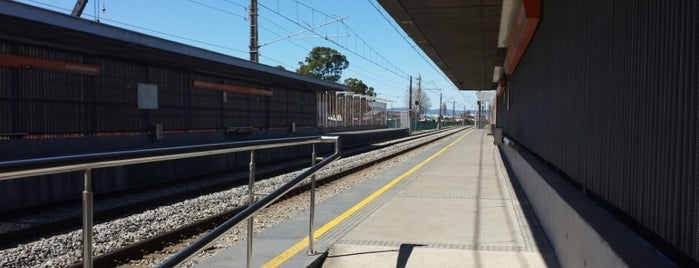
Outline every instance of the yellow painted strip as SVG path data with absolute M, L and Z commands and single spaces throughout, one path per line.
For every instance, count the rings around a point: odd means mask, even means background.
M 360 202 L 320 228 L 313 233 L 314 238 L 318 238 L 362 208 L 399 182 L 419 169 L 471 133 L 473 129 L 471 130 L 426 159 L 385 185 Z M 303 249 L 308 247 L 308 237 L 306 237 L 262 266 L 263 267 L 276 267 L 280 265 Z

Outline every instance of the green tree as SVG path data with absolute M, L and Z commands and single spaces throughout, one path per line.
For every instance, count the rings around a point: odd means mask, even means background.
M 371 96 L 376 96 L 376 92 L 375 92 L 373 87 L 370 87 L 363 83 L 363 81 L 355 78 L 348 78 L 344 80 L 344 84 L 349 87 L 350 91 L 354 93 Z
M 315 46 L 303 62 L 299 62 L 299 68 L 295 71 L 300 74 L 328 81 L 333 82 L 338 82 L 342 76 L 342 71 L 348 67 L 349 63 L 344 55 L 331 48 L 325 47 L 316 47 Z
M 282 70 L 286 70 L 286 68 L 285 67 L 281 65 L 278 65 L 274 68 Z

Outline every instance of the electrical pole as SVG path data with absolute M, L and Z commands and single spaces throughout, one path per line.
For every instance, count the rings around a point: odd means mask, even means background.
M 413 103 L 412 99 L 413 95 L 412 88 L 412 76 L 410 76 L 409 93 L 409 101 L 408 105 L 409 119 L 409 133 L 412 132 L 413 128 L 412 129 L 413 115 Z
M 417 86 L 416 101 L 416 111 L 419 112 L 420 112 L 421 99 L 421 77 L 418 73 L 418 75 L 416 79 Z M 417 127 L 417 123 L 419 120 L 420 114 L 416 114 L 416 129 Z
M 440 94 L 439 109 L 438 122 L 437 129 L 440 129 L 442 124 L 442 105 L 443 107 L 442 98 L 442 93 L 440 90 Z
M 464 105 L 462 117 L 462 126 L 466 126 L 466 118 L 467 120 L 466 111 L 466 105 Z
M 477 110 L 478 117 L 476 125 L 477 130 L 482 128 L 482 103 L 481 101 L 477 101 L 478 111 Z
M 250 61 L 255 62 L 259 62 L 259 54 L 258 35 L 258 31 L 257 16 L 258 18 L 257 9 L 257 0 L 251 0 L 249 17 L 250 15 Z
M 455 123 L 455 100 L 453 100 L 452 111 L 452 118 Z

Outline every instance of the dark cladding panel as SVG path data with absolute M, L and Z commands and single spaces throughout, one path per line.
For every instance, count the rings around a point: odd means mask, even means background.
M 13 132 L 12 123 L 13 125 L 12 111 L 12 107 L 10 103 L 10 101 L 0 99 L 0 133 L 11 133 Z
M 0 133 L 10 133 L 14 132 L 13 126 L 13 121 L 14 113 L 12 112 L 13 94 L 12 77 L 13 73 L 16 73 L 16 70 L 4 67 L 0 67 Z M 6 45 L 0 41 L 0 52 L 3 52 Z
M 95 78 L 95 88 L 96 92 L 95 103 L 96 107 L 95 110 L 96 126 L 95 131 L 102 132 L 115 132 L 144 130 L 137 107 L 137 81 L 145 81 L 147 78 L 147 68 L 141 64 L 129 63 L 115 60 L 99 59 L 98 61 L 103 73 Z
M 287 91 L 288 112 L 287 116 L 288 116 L 289 123 L 296 123 L 297 127 L 301 124 L 302 116 L 302 92 L 294 90 Z
M 198 119 L 191 122 L 191 128 L 189 129 L 196 130 L 201 130 L 205 129 L 208 130 L 217 129 L 219 124 L 219 120 L 220 111 L 216 108 L 211 108 L 201 107 L 192 109 L 192 118 L 196 118 Z
M 575 182 L 619 211 L 623 217 L 628 217 L 666 242 L 695 260 L 699 260 L 699 136 L 699 67 L 699 4 L 693 0 L 651 1 L 581 1 L 542 1 L 542 20 L 515 73 L 509 77 L 507 93 L 498 98 L 498 123 L 508 135 L 571 178 Z
M 186 89 L 188 86 L 188 81 L 186 78 L 186 70 L 168 69 L 160 67 L 148 67 L 148 80 L 143 82 L 151 83 L 158 85 L 160 98 L 159 99 L 162 106 L 180 107 L 185 105 L 185 97 Z
M 98 103 L 113 104 L 132 104 L 136 107 L 137 99 L 137 81 L 145 82 L 147 79 L 147 68 L 143 65 L 113 60 L 104 59 L 99 61 L 102 70 L 102 74 L 96 77 L 96 86 L 98 90 L 97 99 Z
M 270 108 L 271 126 L 270 127 L 274 128 L 287 127 L 289 122 L 288 118 L 288 114 L 287 95 L 287 90 L 279 88 L 273 88 L 274 95 L 270 99 L 271 103 Z
M 11 68 L 7 67 L 0 67 L 0 100 L 9 102 L 9 99 L 13 96 L 12 87 L 12 74 L 16 73 L 16 69 Z M 0 41 L 0 54 L 9 54 L 11 50 L 11 46 L 7 43 Z
M 135 103 L 133 104 L 101 104 L 96 107 L 94 116 L 98 118 L 96 131 L 101 132 L 122 132 L 141 131 L 145 129 L 145 127 L 140 120 L 140 115 Z
M 11 68 L 0 67 L 0 100 L 10 101 L 9 100 L 14 96 L 13 92 L 12 81 L 13 83 L 12 74 L 13 74 L 15 70 L 9 69 Z
M 17 130 L 20 132 L 34 133 L 43 132 L 47 130 L 53 130 L 53 133 L 71 133 L 80 132 L 83 128 L 83 120 L 81 120 L 84 114 L 82 105 L 74 103 L 46 102 L 39 101 L 20 101 L 18 104 L 19 119 L 17 123 Z
M 59 50 L 45 48 L 33 46 L 17 45 L 16 48 L 16 52 L 10 54 L 15 54 L 19 56 L 22 56 L 47 60 L 51 60 L 67 62 L 78 63 L 83 63 L 83 57 L 79 54 L 74 53 L 66 52 Z
M 250 100 L 249 105 L 249 116 L 250 126 L 261 129 L 269 128 L 268 119 L 270 100 L 269 102 L 269 97 L 265 96 L 255 95 L 250 95 L 249 98 Z
M 185 72 L 181 70 L 150 66 L 148 69 L 148 78 L 147 83 L 158 85 L 158 94 L 159 108 L 154 113 L 152 120 L 153 122 L 162 124 L 164 130 L 179 130 L 184 129 L 187 121 L 185 118 L 185 112 L 187 109 L 186 96 L 189 90 Z
M 249 96 L 245 94 L 236 93 L 232 93 L 228 92 L 226 97 L 226 101 L 224 104 L 224 127 L 244 127 L 249 126 L 248 119 L 248 102 Z
M 161 106 L 158 111 L 156 118 L 155 117 L 154 122 L 162 124 L 164 130 L 180 130 L 184 129 L 184 125 L 186 121 L 186 115 L 184 107 L 180 106 Z
M 301 113 L 301 118 L 300 122 L 301 122 L 299 126 L 308 127 L 316 127 L 317 111 L 316 113 L 317 108 L 317 104 L 316 100 L 317 94 L 314 92 L 306 91 L 302 92 Z
M 54 133 L 69 133 L 82 132 L 84 128 L 84 122 L 86 114 L 84 102 L 85 98 L 83 79 L 81 74 L 68 73 L 37 69 L 16 69 L 18 73 L 15 84 L 11 86 L 16 88 L 14 103 L 17 105 L 15 117 L 17 119 L 15 132 L 44 133 L 50 131 Z M 31 50 L 30 57 L 39 55 L 49 58 L 54 58 L 52 53 L 42 50 Z
M 191 107 L 190 105 L 191 113 L 190 129 L 218 129 L 220 125 L 220 112 L 222 101 L 221 91 L 217 90 L 196 88 L 191 88 L 190 93 Z
M 222 91 L 210 89 L 192 88 L 190 92 L 191 96 L 191 105 L 193 109 L 202 108 L 214 108 L 219 106 L 222 101 L 220 92 Z

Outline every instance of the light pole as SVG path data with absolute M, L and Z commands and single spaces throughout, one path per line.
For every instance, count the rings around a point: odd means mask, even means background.
M 456 106 L 456 102 L 452 97 L 452 106 L 451 119 L 452 125 L 456 126 L 457 124 Z
M 466 105 L 464 105 L 462 117 L 462 126 L 466 126 Z
M 436 91 L 440 91 L 440 98 L 438 106 L 439 106 L 439 112 L 437 125 L 437 129 L 439 129 L 441 125 L 442 109 L 442 90 L 444 89 L 438 88 L 434 88 L 432 89 L 421 89 L 423 90 Z
M 412 127 L 413 109 L 412 96 L 413 98 L 412 83 L 412 76 L 410 76 L 409 93 L 408 112 L 408 123 L 409 127 L 408 128 L 408 132 L 411 133 L 413 129 Z

